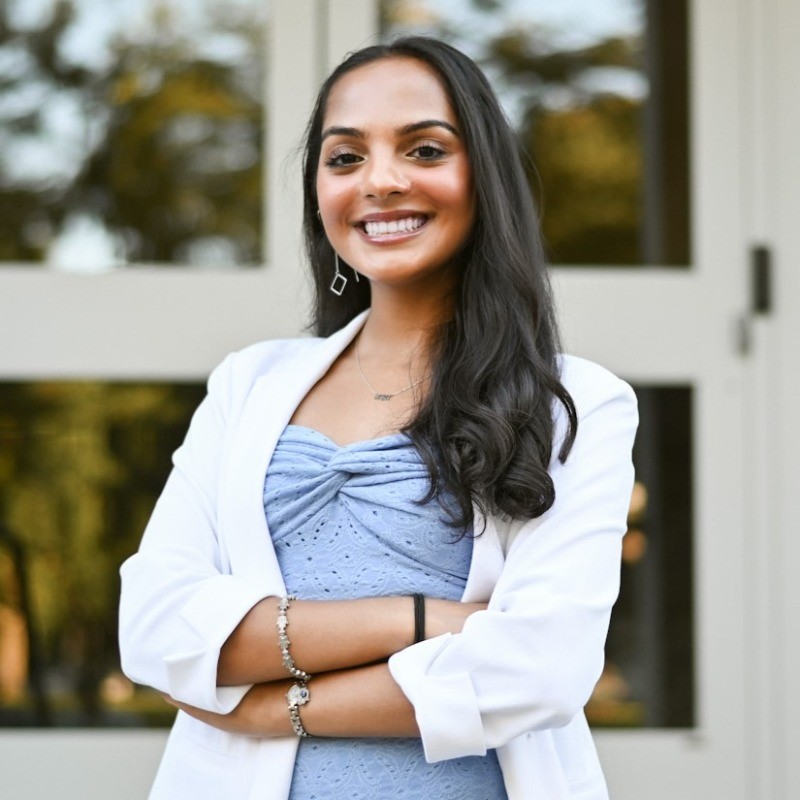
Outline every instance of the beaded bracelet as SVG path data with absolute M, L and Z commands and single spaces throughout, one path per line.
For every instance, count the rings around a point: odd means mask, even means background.
M 296 599 L 293 595 L 287 595 L 280 598 L 278 609 L 277 627 L 279 635 L 278 640 L 281 652 L 283 665 L 291 676 L 304 683 L 308 682 L 313 677 L 304 671 L 297 668 L 291 655 L 289 650 L 291 642 L 286 632 L 288 624 L 287 612 L 292 601 Z
M 299 707 L 309 702 L 310 698 L 310 692 L 308 686 L 304 683 L 296 683 L 291 686 L 286 695 L 290 720 L 295 734 L 299 737 L 308 737 L 309 735 L 305 729 L 300 718 Z

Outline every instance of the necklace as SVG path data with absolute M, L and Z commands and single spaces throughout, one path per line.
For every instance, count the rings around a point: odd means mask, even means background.
M 360 361 L 359 350 L 359 340 L 357 339 L 355 343 L 355 350 L 356 362 L 359 373 L 364 382 L 373 394 L 373 399 L 377 401 L 388 401 L 395 397 L 411 390 L 422 383 L 424 378 L 413 382 L 401 390 L 391 393 L 380 392 L 374 388 L 367 378 L 362 369 Z

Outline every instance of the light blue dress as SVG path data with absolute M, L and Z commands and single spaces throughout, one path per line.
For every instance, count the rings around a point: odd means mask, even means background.
M 288 592 L 302 599 L 330 600 L 421 593 L 430 596 L 459 600 L 466 583 L 472 551 L 471 537 L 457 538 L 437 502 L 419 504 L 429 488 L 427 470 L 407 434 L 397 434 L 340 447 L 318 431 L 290 424 L 279 440 L 266 477 L 263 497 L 267 521 Z M 289 800 L 508 800 L 494 750 L 483 757 L 465 757 L 428 765 L 419 739 L 341 739 L 310 737 L 300 741 Z

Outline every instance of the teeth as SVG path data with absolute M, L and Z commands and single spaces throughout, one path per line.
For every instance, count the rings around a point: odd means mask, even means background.
M 390 221 L 370 222 L 365 222 L 365 229 L 368 236 L 377 236 L 408 232 L 415 230 L 425 223 L 425 217 L 410 217 L 402 219 Z

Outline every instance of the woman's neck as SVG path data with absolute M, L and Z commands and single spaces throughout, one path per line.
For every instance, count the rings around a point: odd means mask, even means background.
M 370 351 L 374 356 L 383 357 L 396 363 L 400 355 L 405 354 L 409 360 L 415 355 L 419 357 L 426 355 L 431 342 L 439 326 L 451 316 L 451 299 L 429 294 L 422 295 L 410 292 L 373 290 L 369 315 L 359 336 L 361 352 Z

